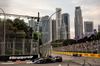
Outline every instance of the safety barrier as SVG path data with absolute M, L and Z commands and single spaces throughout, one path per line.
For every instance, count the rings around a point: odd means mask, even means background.
M 96 54 L 88 53 L 82 53 L 70 52 L 63 52 L 55 51 L 51 51 L 52 53 L 65 54 L 71 55 L 75 54 L 75 53 L 80 55 L 81 53 L 81 56 L 90 57 L 100 58 L 100 54 Z
M 37 56 L 39 55 L 7 55 L 9 56 L 5 55 L 7 56 L 0 56 L 0 61 L 6 61 L 4 62 L 11 61 L 15 61 L 19 60 L 22 61 L 29 60 L 33 60 L 39 57 Z

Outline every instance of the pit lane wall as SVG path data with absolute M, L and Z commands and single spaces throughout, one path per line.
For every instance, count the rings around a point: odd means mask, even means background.
M 51 51 L 52 53 L 65 54 L 70 55 L 77 54 L 81 54 L 81 56 L 90 57 L 100 58 L 100 54 L 96 54 L 88 53 L 82 53 L 70 52 L 63 52 L 55 51 Z

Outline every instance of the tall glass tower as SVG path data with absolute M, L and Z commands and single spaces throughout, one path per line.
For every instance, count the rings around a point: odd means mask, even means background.
M 42 17 L 41 22 L 42 22 L 42 40 L 44 45 L 46 42 L 52 41 L 52 19 L 49 19 L 49 16 L 44 16 L 44 17 Z M 45 25 L 47 26 L 45 27 Z M 49 19 L 49 20 L 48 19 Z M 44 29 L 45 29 L 45 30 Z
M 75 7 L 75 39 L 77 40 L 81 38 L 82 38 L 83 30 L 83 20 L 82 16 L 81 7 L 79 6 L 77 7 Z
M 52 20 L 52 40 L 55 41 L 56 39 L 56 20 Z
M 66 34 L 67 39 L 70 39 L 70 21 L 69 14 L 68 13 L 64 13 L 63 15 L 62 13 L 62 22 L 64 22 L 66 27 L 66 31 L 67 35 Z
M 36 22 L 32 17 L 29 21 L 29 26 L 33 28 L 34 31 L 36 31 Z
M 100 32 L 100 25 L 98 25 L 98 32 Z
M 56 8 L 56 13 L 57 11 L 56 16 L 56 39 L 60 39 L 60 33 L 61 21 L 61 8 Z
M 60 31 L 60 39 L 66 39 L 67 37 L 67 35 L 66 32 L 67 34 L 66 30 L 66 26 L 64 21 L 62 21 Z

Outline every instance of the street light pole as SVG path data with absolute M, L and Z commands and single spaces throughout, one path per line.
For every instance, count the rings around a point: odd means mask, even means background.
M 3 9 L 1 8 L 0 8 L 2 11 L 4 15 L 4 21 L 3 19 L 4 25 L 4 41 L 3 50 L 1 52 L 2 55 L 5 55 L 5 40 L 6 34 L 5 36 L 6 32 L 5 34 L 6 30 L 5 32 L 6 25 L 5 20 L 5 13 Z
M 54 14 L 61 11 L 62 10 L 59 10 L 55 12 L 48 18 L 44 28 L 43 33 L 45 32 L 45 29 L 47 25 L 47 23 Z M 42 44 L 42 58 L 44 54 L 43 53 L 43 48 L 44 44 Z M 50 55 L 51 53 L 51 43 L 50 45 Z M 44 38 L 44 33 L 43 36 Z
M 38 17 L 37 21 L 38 25 L 38 58 L 40 58 L 40 50 L 39 39 L 39 18 L 40 20 L 39 15 L 39 11 L 38 13 Z

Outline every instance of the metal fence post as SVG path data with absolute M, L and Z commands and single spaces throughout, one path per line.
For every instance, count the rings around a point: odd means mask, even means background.
M 44 52 L 43 56 L 44 58 L 45 52 L 45 44 L 43 47 Z
M 15 41 L 16 39 L 14 37 L 13 42 L 13 55 L 15 55 Z
M 2 40 L 1 42 L 1 54 L 2 56 L 4 52 L 3 51 L 3 46 L 4 42 Z
M 34 53 L 33 52 L 33 47 L 32 38 L 31 41 L 31 45 L 30 50 L 31 50 L 30 54 Z
M 22 53 L 24 56 L 25 50 L 25 39 L 22 39 Z

